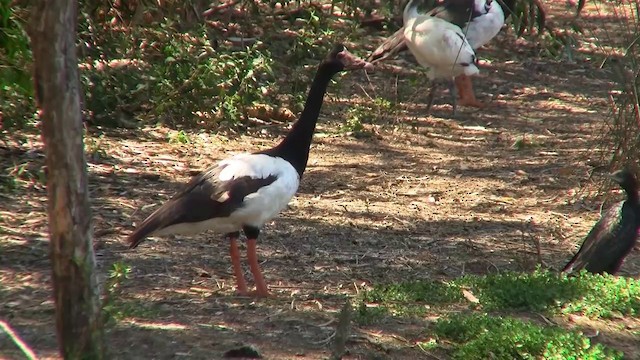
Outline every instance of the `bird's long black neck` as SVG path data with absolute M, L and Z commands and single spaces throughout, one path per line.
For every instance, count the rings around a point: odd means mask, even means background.
M 262 153 L 274 156 L 280 157 L 291 163 L 301 177 L 305 170 L 307 164 L 311 142 L 318 118 L 323 102 L 323 98 L 331 78 L 339 71 L 328 64 L 321 64 L 311 85 L 304 108 L 299 118 L 284 139 L 275 147 Z
M 630 184 L 623 186 L 624 191 L 625 190 L 627 197 L 627 202 L 631 204 L 636 208 L 640 208 L 640 197 L 638 193 L 638 184 L 634 181 Z

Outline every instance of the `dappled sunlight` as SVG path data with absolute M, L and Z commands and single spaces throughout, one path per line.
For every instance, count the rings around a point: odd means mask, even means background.
M 142 82 L 134 100 L 120 99 L 95 117 L 116 114 L 135 126 L 112 129 L 87 122 L 84 141 L 93 216 L 94 242 L 100 285 L 107 284 L 114 263 L 131 269 L 112 293 L 106 293 L 109 343 L 114 358 L 167 357 L 200 359 L 220 357 L 228 349 L 247 344 L 255 345 L 266 359 L 327 359 L 331 354 L 340 309 L 347 299 L 362 299 L 382 285 L 410 282 L 427 285 L 418 290 L 398 291 L 388 299 L 355 301 L 347 347 L 350 359 L 415 359 L 421 357 L 450 358 L 454 344 L 435 333 L 434 325 L 459 313 L 480 312 L 531 321 L 535 326 L 581 331 L 590 341 L 636 355 L 640 323 L 638 313 L 601 318 L 561 312 L 563 304 L 582 302 L 573 285 L 499 276 L 518 273 L 528 277 L 539 267 L 554 273 L 568 261 L 604 209 L 623 195 L 604 179 L 606 165 L 600 158 L 607 150 L 599 138 L 610 107 L 611 67 L 601 56 L 624 52 L 620 43 L 602 44 L 595 38 L 623 33 L 607 4 L 589 2 L 577 21 L 564 2 L 546 2 L 552 26 L 575 23 L 586 28 L 584 35 L 566 31 L 579 41 L 553 59 L 545 49 L 549 38 L 516 39 L 510 27 L 478 52 L 481 73 L 473 79 L 474 92 L 487 108 L 460 107 L 452 117 L 449 90 L 442 85 L 430 113 L 425 113 L 429 82 L 410 56 L 386 62 L 367 74 L 360 70 L 340 76 L 329 86 L 299 190 L 284 211 L 265 225 L 258 239 L 258 258 L 272 297 L 263 300 L 236 295 L 228 241 L 211 231 L 189 236 L 150 237 L 136 249 L 128 249 L 124 239 L 143 219 L 185 186 L 191 177 L 233 154 L 264 150 L 278 143 L 298 116 L 320 49 L 332 41 L 345 40 L 359 54 L 373 49 L 384 33 L 343 23 L 321 35 L 305 30 L 315 22 L 304 6 L 289 20 L 277 19 L 293 29 L 295 42 L 277 33 L 272 44 L 264 34 L 255 35 L 277 61 L 291 61 L 268 88 L 247 87 L 249 93 L 265 91 L 259 99 L 236 98 L 252 109 L 266 105 L 286 112 L 287 118 L 263 119 L 263 114 L 240 114 L 235 122 L 215 123 L 218 96 L 207 97 L 203 108 L 152 108 L 156 115 L 127 113 L 159 103 L 159 93 L 181 89 L 150 89 Z M 43 357 L 56 352 L 46 207 L 45 160 L 39 133 L 26 133 L 21 141 L 0 143 L 0 197 L 0 312 Z M 105 69 L 140 67 L 141 72 L 171 63 L 159 52 L 158 64 L 145 60 L 94 60 Z M 636 250 L 626 260 L 620 275 L 639 278 L 640 258 Z M 246 262 L 246 243 L 241 240 L 240 251 L 249 287 L 255 286 Z M 189 61 L 184 63 L 189 81 L 200 79 Z M 220 53 L 228 49 L 227 35 L 206 34 L 220 40 Z M 543 297 L 536 305 L 518 296 L 525 293 Z M 501 279 L 488 285 L 478 280 L 488 275 Z M 183 118 L 164 118 L 165 114 L 196 114 Z M 207 23 L 214 30 L 227 20 Z M 178 104 L 184 95 L 172 95 L 171 101 Z M 121 94 L 114 90 L 103 95 L 115 98 Z M 518 300 L 532 308 L 517 308 Z M 203 83 L 193 89 L 207 90 Z

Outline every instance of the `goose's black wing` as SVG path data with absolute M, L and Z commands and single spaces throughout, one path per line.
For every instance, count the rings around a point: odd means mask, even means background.
M 127 239 L 130 248 L 135 248 L 147 236 L 157 231 L 170 226 L 183 223 L 194 223 L 216 218 L 228 217 L 232 213 L 243 205 L 244 198 L 248 195 L 257 192 L 260 188 L 270 185 L 278 178 L 273 175 L 265 176 L 261 174 L 247 174 L 227 180 L 220 180 L 220 173 L 230 164 L 223 162 L 216 166 L 211 168 L 196 176 L 178 193 L 143 221 Z

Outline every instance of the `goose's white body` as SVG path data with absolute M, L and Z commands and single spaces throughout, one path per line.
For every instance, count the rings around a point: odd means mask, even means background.
M 473 0 L 473 11 L 477 14 L 482 14 L 474 17 L 463 24 L 458 24 L 461 28 L 464 35 L 473 49 L 477 49 L 486 44 L 498 34 L 505 22 L 505 16 L 502 8 L 495 0 L 491 0 L 488 5 L 486 0 Z M 423 16 L 430 16 L 434 9 L 430 9 L 426 12 L 419 11 L 417 6 L 411 6 L 410 2 L 405 8 L 403 12 L 403 21 L 404 27 L 411 20 Z M 448 16 L 444 16 L 446 19 Z
M 428 76 L 431 80 L 440 79 L 449 79 L 462 74 L 470 76 L 477 74 L 479 70 L 476 65 L 475 52 L 465 37 L 460 27 L 436 17 L 423 15 L 409 16 L 404 25 L 404 35 L 407 46 L 421 66 L 428 68 Z
M 162 228 L 150 235 L 159 236 L 174 234 L 189 235 L 209 230 L 224 234 L 239 231 L 245 226 L 251 226 L 259 228 L 272 219 L 285 208 L 297 191 L 300 182 L 300 178 L 294 167 L 287 161 L 279 157 L 275 157 L 264 154 L 252 154 L 246 153 L 236 155 L 218 163 L 216 167 L 209 169 L 218 178 L 210 180 L 219 183 L 227 183 L 243 177 L 249 177 L 255 179 L 264 179 L 271 176 L 277 179 L 270 184 L 262 187 L 256 191 L 245 196 L 241 205 L 226 217 L 216 217 L 195 223 L 180 223 Z M 219 202 L 224 202 L 228 196 L 227 191 L 216 195 Z
M 247 195 L 244 199 L 243 206 L 234 212 L 233 216 L 238 218 L 243 224 L 260 227 L 275 217 L 278 213 L 284 209 L 296 193 L 300 183 L 300 177 L 291 163 L 279 157 L 275 157 L 264 154 L 240 154 L 222 162 L 221 165 L 225 164 L 229 165 L 220 172 L 220 181 L 229 181 L 236 178 L 246 176 L 258 178 L 265 178 L 269 176 L 275 176 L 276 180 L 269 185 L 260 188 L 257 192 Z

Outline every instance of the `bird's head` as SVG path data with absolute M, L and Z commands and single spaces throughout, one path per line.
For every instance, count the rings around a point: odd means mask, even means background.
M 329 54 L 324 61 L 325 64 L 330 65 L 338 71 L 362 69 L 371 70 L 373 69 L 373 65 L 370 63 L 356 56 L 348 51 L 345 46 L 341 44 L 336 44 L 333 48 Z
M 628 192 L 634 192 L 638 190 L 638 184 L 635 176 L 631 170 L 627 168 L 614 172 L 609 176 L 615 181 L 624 189 Z
M 488 13 L 491 9 L 491 7 L 493 0 L 486 0 L 484 4 L 484 8 L 485 12 L 487 12 Z

